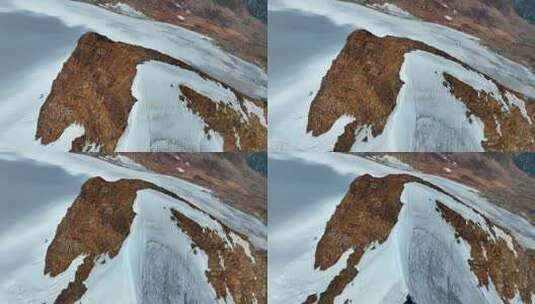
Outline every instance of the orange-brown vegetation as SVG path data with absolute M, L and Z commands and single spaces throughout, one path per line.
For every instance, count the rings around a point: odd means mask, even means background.
M 208 265 L 209 269 L 206 273 L 209 282 L 215 288 L 218 299 L 226 299 L 229 295 L 233 297 L 235 303 L 267 303 L 267 253 L 263 250 L 258 250 L 253 247 L 246 236 L 233 232 L 225 225 L 221 224 L 225 233 L 225 237 L 233 242 L 233 246 L 229 247 L 226 240 L 216 232 L 202 227 L 198 224 L 174 209 L 171 209 L 173 219 L 179 228 L 187 234 L 192 240 L 194 248 L 198 248 L 208 255 Z M 235 243 L 231 234 L 243 239 L 249 245 L 251 257 L 250 257 L 243 246 L 239 243 Z
M 484 217 L 489 227 L 494 227 L 490 230 L 490 234 L 482 229 L 480 225 L 464 218 L 441 203 L 437 201 L 437 207 L 446 221 L 453 226 L 456 232 L 456 237 L 465 240 L 470 246 L 470 253 L 471 257 L 468 262 L 472 270 L 479 280 L 479 285 L 483 287 L 489 288 L 491 281 L 504 303 L 508 304 L 515 297 L 517 292 L 519 293 L 523 303 L 530 304 L 532 298 L 532 294 L 535 290 L 535 250 L 525 249 L 512 237 L 512 244 L 513 248 L 510 248 L 506 240 L 502 239 L 494 230 L 497 229 L 507 232 L 504 228 L 492 224 L 488 219 Z

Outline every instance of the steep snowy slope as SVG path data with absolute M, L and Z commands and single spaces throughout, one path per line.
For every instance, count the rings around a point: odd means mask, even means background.
M 156 51 L 111 41 L 105 37 L 94 33 L 88 33 L 81 37 L 77 47 L 54 82 L 50 93 L 40 111 L 37 127 L 36 138 L 46 145 L 56 142 L 70 126 L 77 125 L 83 128 L 82 134 L 76 134 L 72 140 L 72 151 L 94 150 L 107 152 L 120 151 L 232 151 L 265 149 L 267 128 L 265 121 L 265 102 L 254 100 L 184 63 Z
M 119 111 L 110 107 L 95 107 L 100 116 L 119 121 L 111 126 L 116 138 L 124 134 L 129 151 L 180 150 L 190 151 L 257 150 L 266 146 L 265 134 L 267 77 L 264 70 L 221 49 L 214 40 L 195 32 L 173 25 L 157 22 L 147 17 L 122 13 L 89 4 L 67 0 L 41 1 L 9 1 L 0 2 L 0 11 L 10 27 L 3 27 L 2 39 L 12 47 L 2 50 L 2 63 L 13 67 L 18 72 L 8 74 L 1 85 L 0 148 L 43 149 L 40 135 L 35 139 L 39 114 L 43 105 L 53 103 L 53 98 L 59 98 L 72 106 L 54 106 L 52 112 L 56 114 L 51 120 L 57 119 L 59 134 L 45 142 L 47 150 L 91 150 L 114 151 L 115 144 L 109 144 L 109 135 L 94 129 L 110 129 L 110 125 L 82 112 L 84 107 L 96 103 L 130 105 Z M 147 84 L 146 91 L 140 92 L 139 80 L 147 79 L 145 65 L 151 65 L 150 60 L 163 58 L 165 63 L 181 61 L 182 67 L 194 72 L 204 79 L 192 83 L 178 70 L 170 71 L 159 69 L 151 74 L 153 79 L 163 80 L 157 84 Z M 107 49 L 87 57 L 75 55 L 84 55 L 81 37 L 90 31 L 106 37 L 117 44 L 111 46 L 116 52 Z M 133 113 L 129 111 L 134 102 L 147 103 L 147 98 L 159 109 L 165 106 L 167 115 L 161 118 L 160 111 L 144 113 L 135 107 Z M 182 133 L 173 138 L 165 128 L 172 130 L 185 126 L 176 121 L 177 117 L 186 115 L 192 123 L 189 128 L 182 128 Z M 233 104 L 234 108 L 226 116 L 219 113 L 207 116 L 208 108 L 218 108 L 222 104 Z M 137 130 L 141 124 L 144 138 L 131 138 L 125 124 L 130 119 Z M 177 86 L 170 93 L 170 86 L 186 84 L 195 98 L 182 99 Z M 31 49 L 28 64 L 18 62 L 23 49 Z M 258 118 L 258 127 L 248 125 L 251 115 Z M 159 123 L 150 131 L 146 130 L 147 120 Z M 43 39 L 35 39 L 27 32 L 40 34 Z M 139 53 L 151 53 L 159 56 L 140 57 Z M 259 138 L 252 145 L 245 137 Z M 223 124 L 227 134 L 218 134 Z M 78 83 L 69 89 L 69 83 Z M 171 100 L 176 107 L 169 108 Z M 227 90 L 235 93 L 220 94 Z
M 378 9 L 341 1 L 317 0 L 305 4 L 293 1 L 278 0 L 270 2 L 271 24 L 270 47 L 277 53 L 274 58 L 289 53 L 301 54 L 290 60 L 273 60 L 269 70 L 273 80 L 269 90 L 271 119 L 270 145 L 274 150 L 355 151 L 480 151 L 484 150 L 507 151 L 534 149 L 535 136 L 533 100 L 535 96 L 535 75 L 527 66 L 512 61 L 490 49 L 479 39 L 446 26 L 422 21 L 394 6 Z M 311 26 L 318 29 L 312 31 L 306 29 Z M 296 24 L 310 24 L 307 28 Z
M 378 157 L 330 154 L 275 154 L 270 160 L 269 287 L 269 299 L 275 303 L 529 303 L 535 302 L 535 263 L 535 227 L 519 216 L 498 207 L 477 190 L 444 178 L 422 173 L 390 156 Z
M 533 2 L 520 0 L 495 0 L 491 1 L 481 0 L 345 0 L 345 1 L 365 4 L 373 8 L 382 10 L 391 13 L 391 8 L 395 8 L 399 11 L 403 11 L 411 17 L 448 26 L 475 36 L 481 39 L 485 44 L 499 53 L 518 62 L 522 62 L 532 69 L 535 68 L 535 55 L 533 51 L 535 44 L 535 24 L 529 22 Z
M 356 31 L 349 36 L 346 44 L 322 81 L 320 89 L 311 104 L 307 129 L 315 136 L 323 134 L 344 114 L 354 118 L 339 137 L 334 147 L 335 151 L 363 150 L 394 151 L 472 151 L 495 150 L 504 151 L 530 150 L 535 147 L 535 104 L 521 94 L 506 88 L 487 75 L 474 70 L 464 63 L 436 49 L 409 39 L 398 39 L 391 37 L 379 38 L 366 31 Z
M 92 156 L 61 153 L 63 154 L 32 155 L 2 154 L 0 164 L 3 173 L 0 186 L 5 194 L 2 205 L 1 260 L 0 297 L 1 303 L 110 303 L 110 299 L 121 299 L 121 303 L 266 303 L 266 227 L 261 221 L 222 202 L 210 190 L 171 176 L 154 173 L 124 156 Z

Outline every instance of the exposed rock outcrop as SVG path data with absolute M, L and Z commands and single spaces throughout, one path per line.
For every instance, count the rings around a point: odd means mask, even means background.
M 243 150 L 252 151 L 261 151 L 267 149 L 267 129 L 257 116 L 251 115 L 248 122 L 244 122 L 240 114 L 227 105 L 217 103 L 188 87 L 181 85 L 180 89 L 186 98 L 187 106 L 196 114 L 203 118 L 208 127 L 222 136 L 224 140 L 224 151 L 239 151 Z M 236 95 L 240 103 L 243 112 L 247 113 L 244 96 L 238 93 Z M 259 102 L 254 105 L 262 109 L 266 113 L 265 103 Z M 266 115 L 262 119 L 267 120 Z
M 86 133 L 72 142 L 72 151 L 82 151 L 89 147 L 99 147 L 101 152 L 113 152 L 119 139 L 126 129 L 130 112 L 136 100 L 132 95 L 131 89 L 139 64 L 151 60 L 159 61 L 192 71 L 208 81 L 220 82 L 180 61 L 158 52 L 140 47 L 112 41 L 105 37 L 94 33 L 88 33 L 81 38 L 77 47 L 54 82 L 51 92 L 41 109 L 37 126 L 36 139 L 41 139 L 42 144 L 48 144 L 59 139 L 65 129 L 74 124 L 82 125 Z M 222 133 L 225 141 L 224 148 L 234 150 L 239 144 L 242 150 L 264 150 L 266 146 L 266 138 L 267 130 L 255 115 L 250 115 L 249 124 L 237 118 L 237 114 L 224 107 L 216 107 L 215 102 L 190 88 L 183 85 L 182 89 L 192 98 L 176 101 L 183 102 L 206 122 L 209 127 L 205 132 L 211 129 Z M 245 101 L 245 96 L 237 91 L 221 83 L 225 87 L 230 89 L 236 96 L 242 108 L 246 108 L 245 102 L 250 102 L 260 109 L 266 117 L 267 108 L 266 103 L 249 98 Z M 240 138 L 230 134 L 234 129 Z
M 187 204 L 198 212 L 204 213 L 189 201 L 152 183 L 135 179 L 124 179 L 108 182 L 98 176 L 89 180 L 83 185 L 80 193 L 57 228 L 56 235 L 47 250 L 44 273 L 54 277 L 66 271 L 76 258 L 84 256 L 83 263 L 77 268 L 74 280 L 57 296 L 55 304 L 74 303 L 80 299 L 87 290 L 85 282 L 88 278 L 97 260 L 105 255 L 112 259 L 118 255 L 124 242 L 129 235 L 132 223 L 136 214 L 133 209 L 134 201 L 139 190 L 154 190 L 181 201 Z M 225 235 L 224 239 L 215 231 L 202 227 L 176 209 L 169 209 L 169 216 L 176 222 L 177 226 L 191 238 L 195 245 L 208 255 L 210 267 L 206 274 L 208 281 L 216 290 L 218 298 L 226 298 L 228 292 L 237 303 L 266 303 L 266 275 L 267 255 L 265 251 L 254 247 L 246 236 L 233 231 L 210 215 L 207 215 L 224 228 Z
M 486 151 L 528 151 L 535 150 L 535 106 L 535 102 L 525 102 L 526 98 L 520 94 L 509 91 L 503 86 L 496 83 L 509 108 L 505 111 L 502 110 L 503 106 L 496 98 L 484 92 L 477 91 L 470 86 L 451 75 L 445 73 L 444 77 L 451 92 L 456 98 L 464 102 L 469 110 L 466 114 L 468 118 L 472 114 L 483 120 L 485 127 L 485 140 L 481 143 Z M 513 99 L 519 100 L 523 103 L 520 107 L 514 105 Z M 524 107 L 526 112 L 523 114 Z
M 267 303 L 267 273 L 266 269 L 267 261 L 267 255 L 265 251 L 255 249 L 251 244 L 246 236 L 231 231 L 228 227 L 223 224 L 222 225 L 226 240 L 216 232 L 202 227 L 197 223 L 191 220 L 174 209 L 171 209 L 172 216 L 178 227 L 183 231 L 192 239 L 194 248 L 198 248 L 207 254 L 208 258 L 208 269 L 206 275 L 211 285 L 215 288 L 218 299 L 224 300 L 230 297 L 237 303 Z M 227 245 L 230 242 L 232 246 Z M 246 244 L 244 248 L 242 243 Z
M 403 178 L 391 177 L 384 179 L 374 178 L 368 174 L 358 178 L 352 183 L 348 192 L 327 224 L 325 231 L 317 246 L 315 256 L 315 267 L 324 270 L 332 266 L 339 260 L 343 253 L 352 248 L 354 250 L 348 258 L 347 265 L 329 284 L 326 290 L 319 295 L 318 303 L 334 303 L 334 298 L 341 293 L 344 289 L 358 274 L 356 267 L 360 259 L 369 246 L 376 242 L 382 243 L 386 240 L 397 220 L 398 215 L 402 205 L 399 199 L 404 184 L 409 177 Z M 315 303 L 316 295 L 310 295 L 306 302 Z
M 530 303 L 535 283 L 535 251 L 523 248 L 506 229 L 494 224 L 480 213 L 455 196 L 441 188 L 416 176 L 402 174 L 396 175 L 392 174 L 384 177 L 360 176 L 353 181 L 347 193 L 327 223 L 325 231 L 317 245 L 315 255 L 315 267 L 320 270 L 326 270 L 335 265 L 346 252 L 352 250 L 344 268 L 332 279 L 325 290 L 308 296 L 304 303 L 332 303 L 358 275 L 357 266 L 366 250 L 372 250 L 387 240 L 397 222 L 402 206 L 400 198 L 406 184 L 411 183 L 421 184 L 448 196 L 456 202 L 463 205 L 484 218 L 491 232 L 486 231 L 478 224 L 472 222 L 440 202 L 436 201 L 436 210 L 455 231 L 455 237 L 464 239 L 471 247 L 471 257 L 468 262 L 472 270 L 479 280 L 480 286 L 488 287 L 491 280 L 503 302 L 508 303 L 519 292 L 524 303 Z
M 535 290 L 535 250 L 524 249 L 512 236 L 509 245 L 506 239 L 502 238 L 499 233 L 509 232 L 505 229 L 493 224 L 486 218 L 482 215 L 485 219 L 487 224 L 490 228 L 490 233 L 483 230 L 481 226 L 471 221 L 466 219 L 443 204 L 437 201 L 437 207 L 446 221 L 452 225 L 455 229 L 457 238 L 465 240 L 470 246 L 470 250 L 471 258 L 468 262 L 473 272 L 477 277 L 479 281 L 479 285 L 488 289 L 491 283 L 493 284 L 504 303 L 509 304 L 519 290 L 520 297 L 523 303 L 531 304 L 532 298 L 532 294 Z
M 358 261 L 369 245 L 375 241 L 384 242 L 388 236 L 393 226 L 397 222 L 397 218 L 402 205 L 399 199 L 405 183 L 416 178 L 407 175 L 399 176 L 390 175 L 384 178 L 375 178 L 368 174 L 355 179 L 351 185 L 348 192 L 337 207 L 335 212 L 327 224 L 325 231 L 317 246 L 315 257 L 315 267 L 324 270 L 334 265 L 348 249 L 355 248 L 355 261 Z
M 495 83 L 500 89 L 505 100 L 509 96 L 515 96 L 523 101 L 528 99 L 521 94 L 507 89 L 486 75 L 474 70 L 464 63 L 444 52 L 420 42 L 408 39 L 388 36 L 380 38 L 364 30 L 357 30 L 348 36 L 346 44 L 335 60 L 323 79 L 319 90 L 311 105 L 308 118 L 307 132 L 311 132 L 313 136 L 319 136 L 330 130 L 338 119 L 347 114 L 355 119 L 345 127 L 344 133 L 340 135 L 334 147 L 334 151 L 348 152 L 356 141 L 356 133 L 362 128 L 371 128 L 371 136 L 375 137 L 382 133 L 388 118 L 395 108 L 398 95 L 403 84 L 399 75 L 404 59 L 404 55 L 412 51 L 419 50 L 434 54 L 459 64 L 468 70 L 477 72 L 489 81 Z M 466 102 L 472 113 L 485 122 L 485 134 L 490 141 L 484 146 L 490 150 L 521 149 L 525 148 L 534 149 L 535 125 L 514 109 L 512 113 L 502 113 L 499 102 L 489 99 L 475 91 L 464 94 L 468 85 L 444 75 L 447 80 L 444 85 L 450 87 L 453 94 L 462 101 Z M 499 118 L 508 129 L 509 134 L 495 135 L 495 118 Z M 531 102 L 527 107 L 527 116 L 535 117 L 535 110 Z M 498 103 L 490 107 L 489 103 Z M 364 138 L 364 143 L 370 139 Z

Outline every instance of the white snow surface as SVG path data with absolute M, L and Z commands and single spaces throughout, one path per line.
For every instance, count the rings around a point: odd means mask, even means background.
M 116 13 L 109 9 L 72 0 L 51 0 L 46 2 L 38 0 L 1 0 L 0 5 L 0 12 L 17 17 L 22 14 L 34 16 L 38 25 L 41 18 L 50 18 L 61 23 L 63 29 L 56 29 L 52 32 L 47 32 L 47 28 L 43 26 L 43 34 L 54 36 L 64 32 L 69 34 L 61 38 L 63 45 L 59 45 L 49 52 L 43 52 L 36 61 L 21 67 L 22 74 L 14 78 L 14 83 L 0 83 L 0 146 L 0 150 L 18 150 L 65 151 L 65 145 L 61 144 L 48 146 L 44 146 L 34 138 L 40 109 L 50 91 L 53 81 L 61 70 L 63 64 L 69 57 L 76 46 L 78 37 L 87 32 L 96 32 L 114 40 L 153 49 L 183 61 L 217 79 L 235 88 L 239 91 L 253 98 L 265 99 L 267 95 L 267 74 L 263 69 L 226 52 L 216 45 L 212 39 L 192 31 L 176 26 L 159 22 L 125 13 L 125 7 L 120 5 L 121 13 Z M 21 28 L 15 27 L 11 29 L 14 42 L 23 41 L 26 34 Z M 73 31 L 79 32 L 79 36 L 71 36 Z M 34 45 L 32 49 L 39 49 L 41 45 Z M 10 60 L 9 55 L 3 56 L 4 60 Z M 26 19 L 20 19 L 27 23 Z
M 174 208 L 202 226 L 218 233 L 232 247 L 239 246 L 249 255 L 253 247 L 267 249 L 266 226 L 255 218 L 231 207 L 217 199 L 210 190 L 179 179 L 150 172 L 123 156 L 117 159 L 104 160 L 85 155 L 33 152 L 29 151 L 24 154 L 0 153 L 0 162 L 17 162 L 27 164 L 39 172 L 42 166 L 56 168 L 75 181 L 69 195 L 55 194 L 53 189 L 39 188 L 40 178 L 49 179 L 55 177 L 48 175 L 29 175 L 26 187 L 40 189 L 40 196 L 52 198 L 45 208 L 38 208 L 43 203 L 36 199 L 33 209 L 12 219 L 13 223 L 0 231 L 0 268 L 4 274 L 0 277 L 0 302 L 36 304 L 52 302 L 73 277 L 77 266 L 83 261 L 83 256 L 78 257 L 65 272 L 54 278 L 44 274 L 44 261 L 47 248 L 53 238 L 58 225 L 77 195 L 82 183 L 92 176 L 100 176 L 109 181 L 125 178 L 135 178 L 152 182 L 188 200 L 202 211 L 195 209 L 183 202 L 153 190 L 139 190 L 134 205 L 135 216 L 130 233 L 117 256 L 111 259 L 106 255 L 100 256 L 86 283 L 88 291 L 78 303 L 107 303 L 111 296 L 121 298 L 122 303 L 166 303 L 168 298 L 174 303 L 189 303 L 192 299 L 200 303 L 233 302 L 232 298 L 216 301 L 214 289 L 208 284 L 205 274 L 207 267 L 207 256 L 199 249 L 194 253 L 191 247 L 191 240 L 170 218 L 170 208 Z M 215 218 L 235 231 L 244 234 L 251 240 L 250 244 L 236 234 L 227 239 L 220 224 Z M 8 204 L 15 198 L 8 195 L 4 197 L 3 203 Z
M 197 74 L 165 63 L 155 62 L 148 62 L 138 66 L 132 89 L 133 96 L 138 100 L 134 105 L 129 116 L 127 128 L 119 140 L 115 151 L 141 152 L 146 151 L 156 152 L 169 151 L 196 152 L 223 152 L 223 139 L 219 134 L 212 131 L 207 135 L 204 131 L 206 125 L 201 117 L 192 112 L 179 98 L 180 92 L 176 83 L 179 78 L 182 82 L 185 76 L 193 79 L 202 84 L 204 80 L 198 80 L 192 77 L 201 78 Z
M 127 4 L 119 2 L 120 3 L 113 4 L 109 4 L 103 5 L 103 7 L 108 8 L 109 8 L 123 14 L 133 17 L 145 18 L 146 17 L 142 12 L 138 11 Z
M 244 100 L 247 114 L 242 108 L 235 93 L 221 84 L 204 78 L 195 72 L 165 63 L 154 61 L 149 61 L 138 66 L 132 89 L 132 94 L 138 101 L 134 104 L 129 117 L 127 129 L 119 140 L 116 151 L 141 152 L 145 151 L 160 152 L 223 152 L 224 140 L 220 134 L 210 129 L 207 135 L 204 130 L 208 127 L 202 118 L 189 109 L 186 104 L 187 99 L 181 92 L 179 87 L 183 85 L 188 87 L 208 98 L 217 104 L 229 107 L 239 115 L 243 123 L 249 123 L 249 119 L 255 116 L 266 127 L 263 110 L 248 100 Z
M 410 18 L 414 18 L 414 16 L 408 12 L 402 9 L 394 4 L 390 3 L 386 3 L 382 4 L 374 4 L 370 5 L 370 7 L 381 10 L 393 15 L 401 17 Z
M 347 122 L 337 122 L 330 131 L 318 137 L 305 132 L 310 105 L 319 89 L 321 81 L 345 43 L 345 39 L 352 30 L 365 29 L 380 37 L 389 35 L 420 41 L 445 52 L 476 70 L 488 75 L 505 86 L 531 97 L 535 97 L 535 74 L 527 68 L 500 55 L 485 47 L 477 38 L 441 25 L 424 22 L 420 20 L 385 13 L 365 6 L 334 0 L 313 0 L 304 2 L 288 0 L 274 0 L 269 2 L 269 13 L 284 16 L 283 23 L 296 26 L 312 18 L 330 22 L 329 34 L 339 40 L 321 43 L 324 33 L 300 35 L 294 45 L 286 41 L 283 47 L 299 50 L 304 41 L 313 45 L 315 54 L 296 59 L 291 69 L 273 69 L 269 91 L 269 145 L 271 151 L 330 151 Z M 433 73 L 438 70 L 459 69 L 452 61 L 415 52 L 406 56 L 404 68 L 400 76 L 421 82 L 405 85 L 397 99 L 398 108 L 405 99 L 418 98 L 405 104 L 409 106 L 424 100 L 432 104 L 429 109 L 437 110 L 439 101 L 449 101 L 431 115 L 421 105 L 418 109 L 427 113 L 396 112 L 389 117 L 390 124 L 401 118 L 405 119 L 403 127 L 374 140 L 368 144 L 356 143 L 354 151 L 427 151 L 481 151 L 482 128 L 496 126 L 483 126 L 477 117 L 472 117 L 473 123 L 467 123 L 465 115 L 457 116 L 451 121 L 447 120 L 463 108 L 444 88 L 440 88 L 443 82 L 433 83 L 441 78 Z M 410 142 L 414 127 L 418 128 L 418 135 L 431 137 L 424 142 Z M 360 139 L 371 134 L 369 126 L 362 126 L 355 136 Z M 270 23 L 278 31 L 294 29 L 279 26 L 275 27 Z M 462 71 L 470 78 L 474 78 L 474 72 Z M 400 134 L 406 134 L 398 140 L 394 137 Z M 270 30 L 270 36 L 279 35 Z M 269 45 L 274 49 L 281 46 Z M 522 103 L 517 106 L 522 110 Z M 413 74 L 417 71 L 424 74 Z M 433 64 L 426 67 L 425 63 Z
M 377 138 L 369 137 L 367 142 L 357 141 L 352 148 L 353 151 L 424 152 L 442 151 L 459 152 L 466 151 L 483 152 L 481 143 L 485 140 L 483 123 L 476 115 L 466 116 L 468 109 L 463 103 L 450 93 L 449 88 L 443 85 L 444 80 L 443 73 L 446 72 L 480 90 L 501 96 L 496 85 L 486 79 L 480 74 L 466 69 L 459 64 L 448 60 L 436 55 L 421 51 L 415 51 L 405 55 L 405 60 L 400 72 L 400 78 L 404 83 L 397 98 L 396 107 L 387 122 L 382 133 Z
M 296 188 L 296 177 L 325 184 L 323 191 L 332 195 L 312 201 L 308 200 L 294 207 L 291 214 L 286 214 L 283 222 L 272 218 L 269 227 L 269 289 L 268 294 L 270 303 L 302 303 L 308 295 L 323 292 L 329 282 L 346 264 L 346 260 L 352 249 L 345 253 L 334 266 L 324 271 L 314 269 L 314 256 L 317 244 L 329 220 L 353 179 L 364 174 L 370 174 L 375 177 L 403 173 L 414 175 L 434 184 L 462 200 L 466 205 L 457 202 L 449 196 L 416 182 L 405 184 L 400 200 L 403 204 L 398 220 L 384 244 L 371 243 L 356 267 L 359 272 L 356 277 L 334 301 L 341 304 L 348 299 L 355 303 L 404 303 L 408 293 L 416 303 L 502 303 L 492 283 L 488 289 L 479 287 L 477 277 L 471 272 L 468 262 L 471 247 L 464 241 L 457 242 L 453 228 L 446 222 L 435 208 L 435 200 L 439 201 L 488 232 L 494 231 L 497 237 L 503 239 L 512 247 L 512 237 L 528 248 L 535 248 L 535 227 L 522 218 L 494 205 L 479 195 L 477 191 L 444 178 L 423 174 L 408 167 L 399 166 L 397 158 L 388 166 L 388 159 L 383 158 L 378 161 L 357 156 L 332 153 L 271 153 L 270 161 L 296 164 L 310 168 L 302 173 L 292 173 L 291 178 L 276 165 L 270 171 L 270 179 L 277 180 L 288 189 L 269 189 L 274 192 L 286 191 L 293 196 L 305 193 L 311 189 Z M 334 179 L 321 173 L 327 169 L 347 181 L 347 187 L 334 191 L 326 179 Z M 494 223 L 508 229 L 509 233 L 494 226 L 489 228 L 483 217 L 472 208 L 489 218 Z M 283 208 L 281 200 L 272 200 L 270 195 L 269 202 L 270 209 Z M 284 247 L 283 243 L 292 244 L 290 249 Z M 291 200 L 299 201 L 299 196 Z
M 185 204 L 153 190 L 143 190 L 138 192 L 134 207 L 136 213 L 130 234 L 117 257 L 110 259 L 102 256 L 101 261 L 97 262 L 86 283 L 88 290 L 78 303 L 105 303 L 112 293 L 126 303 L 164 303 L 168 299 L 173 303 L 188 303 L 186 299 L 195 300 L 201 303 L 215 303 L 216 293 L 205 276 L 205 272 L 208 268 L 208 257 L 202 250 L 198 249 L 194 252 L 191 239 L 174 224 L 170 218 L 170 208 L 174 208 L 180 211 L 185 210 L 187 216 L 194 220 L 203 219 L 205 228 L 218 223 L 211 220 Z M 104 259 L 104 264 L 100 263 Z
M 61 151 L 68 151 L 72 148 L 72 143 L 75 139 L 84 135 L 85 133 L 85 129 L 81 124 L 74 123 L 67 127 L 64 131 L 58 140 L 54 142 L 49 144 L 50 149 Z

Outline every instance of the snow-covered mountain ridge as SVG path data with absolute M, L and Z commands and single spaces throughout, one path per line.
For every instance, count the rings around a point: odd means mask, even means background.
M 84 130 L 73 138 L 71 151 L 81 152 L 90 149 L 109 153 L 116 150 L 131 151 L 184 151 L 263 150 L 266 144 L 266 104 L 262 101 L 252 99 L 183 62 L 155 51 L 127 44 L 115 42 L 95 33 L 89 33 L 82 36 L 75 50 L 52 85 L 51 91 L 41 109 L 37 126 L 36 138 L 44 144 L 55 142 L 74 124 Z M 168 90 L 168 95 L 161 93 L 165 86 Z M 141 75 L 150 66 L 151 70 Z
M 73 149 L 72 140 L 79 138 L 73 150 L 132 151 L 214 151 L 255 149 L 251 144 L 259 149 L 267 146 L 262 134 L 266 128 L 265 104 L 267 87 L 267 76 L 265 70 L 236 56 L 221 48 L 214 39 L 185 28 L 135 14 L 71 0 L 35 1 L 17 1 L 8 0 L 0 2 L 0 14 L 13 26 L 2 32 L 2 38 L 9 42 L 10 47 L 5 49 L 2 63 L 16 71 L 5 73 L 0 100 L 0 125 L 0 149 L 24 149 L 66 151 Z M 67 83 L 73 81 L 72 77 L 80 76 L 78 84 L 83 90 L 68 96 L 55 96 L 67 103 L 81 103 L 73 110 L 83 112 L 95 102 L 94 108 L 105 111 L 96 119 L 87 113 L 75 115 L 72 109 L 62 104 L 48 108 L 50 113 L 62 117 L 56 126 L 48 125 L 53 132 L 45 145 L 35 137 L 41 109 L 52 91 L 59 93 L 58 87 L 63 79 L 63 91 L 68 91 Z M 88 57 L 73 59 L 74 52 L 80 55 L 77 44 L 82 36 L 89 33 L 104 36 L 116 43 L 107 47 L 118 46 L 116 53 L 109 50 L 102 55 L 87 53 Z M 159 52 L 158 58 L 172 58 L 173 62 L 179 61 L 190 67 L 186 69 L 165 62 L 154 62 L 146 55 L 141 62 L 129 61 L 128 55 L 140 59 L 139 53 Z M 80 74 L 63 75 L 64 63 L 75 60 L 83 68 Z M 188 91 L 191 98 L 197 100 L 195 108 L 180 98 L 179 85 L 185 85 L 196 92 Z M 100 73 L 89 68 L 89 60 L 95 60 L 94 68 L 100 67 Z M 20 57 L 26 58 L 26 62 L 18 62 Z M 139 101 L 136 106 L 132 106 L 133 100 Z M 245 95 L 249 101 L 240 101 Z M 27 55 L 21 54 L 22 50 L 27 50 Z M 137 50 L 134 54 L 125 50 Z M 214 129 L 224 130 L 221 134 Z M 230 115 L 222 115 L 225 110 Z
M 337 186 L 336 194 L 332 193 L 334 186 L 327 184 L 323 191 L 330 194 L 317 201 L 309 201 L 293 208 L 298 217 L 307 214 L 309 218 L 293 228 L 287 224 L 292 220 L 291 214 L 278 226 L 270 226 L 270 246 L 281 246 L 281 242 L 291 242 L 293 247 L 270 251 L 270 273 L 276 273 L 270 280 L 269 298 L 274 303 L 389 303 L 533 303 L 535 296 L 534 264 L 535 260 L 535 227 L 520 217 L 500 208 L 482 196 L 477 190 L 445 178 L 422 173 L 390 156 L 375 158 L 336 154 L 326 156 L 322 154 L 276 154 L 271 160 L 289 166 L 289 161 L 309 167 L 306 173 L 307 179 L 322 182 L 322 176 L 314 176 L 314 172 L 332 172 L 339 179 L 352 181 L 347 187 Z M 292 181 L 284 180 L 281 184 L 289 183 L 288 188 L 297 186 Z M 275 178 L 282 178 L 272 169 L 270 173 Z M 299 198 L 295 192 L 288 197 Z
M 351 117 L 355 119 L 345 126 L 344 133 L 340 135 L 334 147 L 335 151 L 383 150 L 388 151 L 506 151 L 529 150 L 535 148 L 535 103 L 528 97 L 505 87 L 487 75 L 476 70 L 448 54 L 430 46 L 413 40 L 387 36 L 381 39 L 366 31 L 358 30 L 349 36 L 346 44 L 323 79 L 319 90 L 311 104 L 308 120 L 307 131 L 311 131 L 313 136 L 323 136 L 341 117 Z
M 502 227 L 495 225 L 479 212 L 465 205 L 461 200 L 438 187 L 421 179 L 405 175 L 391 175 L 376 179 L 367 174 L 356 179 L 328 223 L 324 233 L 317 246 L 315 265 L 321 270 L 325 270 L 336 264 L 344 253 L 351 249 L 346 266 L 329 284 L 326 290 L 320 292 L 317 303 L 333 303 L 336 297 L 356 300 L 349 285 L 359 274 L 359 264 L 365 254 L 378 255 L 387 239 L 395 237 L 391 233 L 412 234 L 414 238 L 421 237 L 420 244 L 400 244 L 410 247 L 406 252 L 400 251 L 402 267 L 409 267 L 404 280 L 408 287 L 408 292 L 416 303 L 447 303 L 453 299 L 461 303 L 486 303 L 485 292 L 495 292 L 504 303 L 510 303 L 515 297 L 519 297 L 522 303 L 531 303 L 535 288 L 533 264 L 535 260 L 535 250 L 524 247 Z M 442 274 L 438 274 L 435 282 L 432 276 L 436 275 L 421 266 L 434 261 L 429 254 L 439 251 L 441 246 L 451 246 L 449 255 L 463 255 L 466 247 L 469 254 L 468 262 L 469 269 L 477 278 L 477 284 L 471 281 L 472 277 L 453 277 L 454 273 L 462 273 L 461 269 L 448 269 L 444 277 L 449 278 L 448 285 L 442 287 Z M 438 231 L 430 231 L 423 226 L 418 226 L 418 219 L 409 218 L 425 210 L 429 213 L 432 207 L 437 214 L 427 214 L 431 219 L 425 219 L 436 227 L 452 227 L 446 233 L 453 233 L 458 247 L 448 244 L 449 239 L 441 239 Z M 411 190 L 427 192 L 420 197 L 426 200 L 420 202 L 415 194 L 409 194 Z M 404 204 L 408 207 L 407 223 L 400 214 Z M 440 248 L 425 247 L 434 238 L 439 241 L 435 243 Z M 318 295 L 311 295 L 305 303 L 316 303 L 310 300 Z M 417 206 L 417 204 L 429 204 L 429 206 Z M 408 252 L 407 260 L 402 256 Z M 418 285 L 426 282 L 427 286 Z M 461 264 L 453 267 L 465 266 Z M 393 298 L 391 303 L 396 303 Z M 397 230 L 393 230 L 397 224 Z
M 120 298 L 122 303 L 235 303 L 266 303 L 266 269 L 267 259 L 265 225 L 254 217 L 231 207 L 215 197 L 209 188 L 204 188 L 177 178 L 154 173 L 124 156 L 106 158 L 62 153 L 47 155 L 49 160 L 2 154 L 0 167 L 23 166 L 27 169 L 21 175 L 30 187 L 27 194 L 34 198 L 27 203 L 32 207 L 26 212 L 14 212 L 0 234 L 2 245 L 0 267 L 5 273 L 0 279 L 0 302 L 7 303 L 109 303 L 110 299 Z M 61 192 L 47 186 L 45 179 L 62 182 Z M 22 207 L 13 190 L 5 198 Z M 2 182 L 1 188 L 15 187 Z
M 486 40 L 467 30 L 473 25 L 485 29 L 485 18 L 477 19 L 477 2 L 485 7 L 492 6 L 484 1 L 448 1 L 462 8 L 466 18 L 451 22 L 422 18 L 386 1 L 366 1 L 366 6 L 345 1 L 313 0 L 306 3 L 284 0 L 272 0 L 268 6 L 273 18 L 270 45 L 280 59 L 273 59 L 269 94 L 270 130 L 269 135 L 270 149 L 277 151 L 296 151 L 413 152 L 464 152 L 532 150 L 535 139 L 533 125 L 533 99 L 535 95 L 535 75 L 529 65 L 517 58 L 488 45 Z M 453 10 L 447 2 L 438 1 L 400 1 L 418 10 L 433 12 L 443 2 L 446 6 L 443 10 Z M 505 26 L 522 39 L 529 40 L 530 35 L 514 22 Z M 511 44 L 510 40 L 494 32 L 486 34 L 491 37 L 498 37 L 505 49 Z M 529 44 L 517 43 L 511 49 L 521 45 L 533 50 Z M 307 31 L 300 24 L 304 24 L 317 30 Z M 303 54 L 284 59 L 287 53 Z M 290 82 L 297 77 L 298 83 Z

